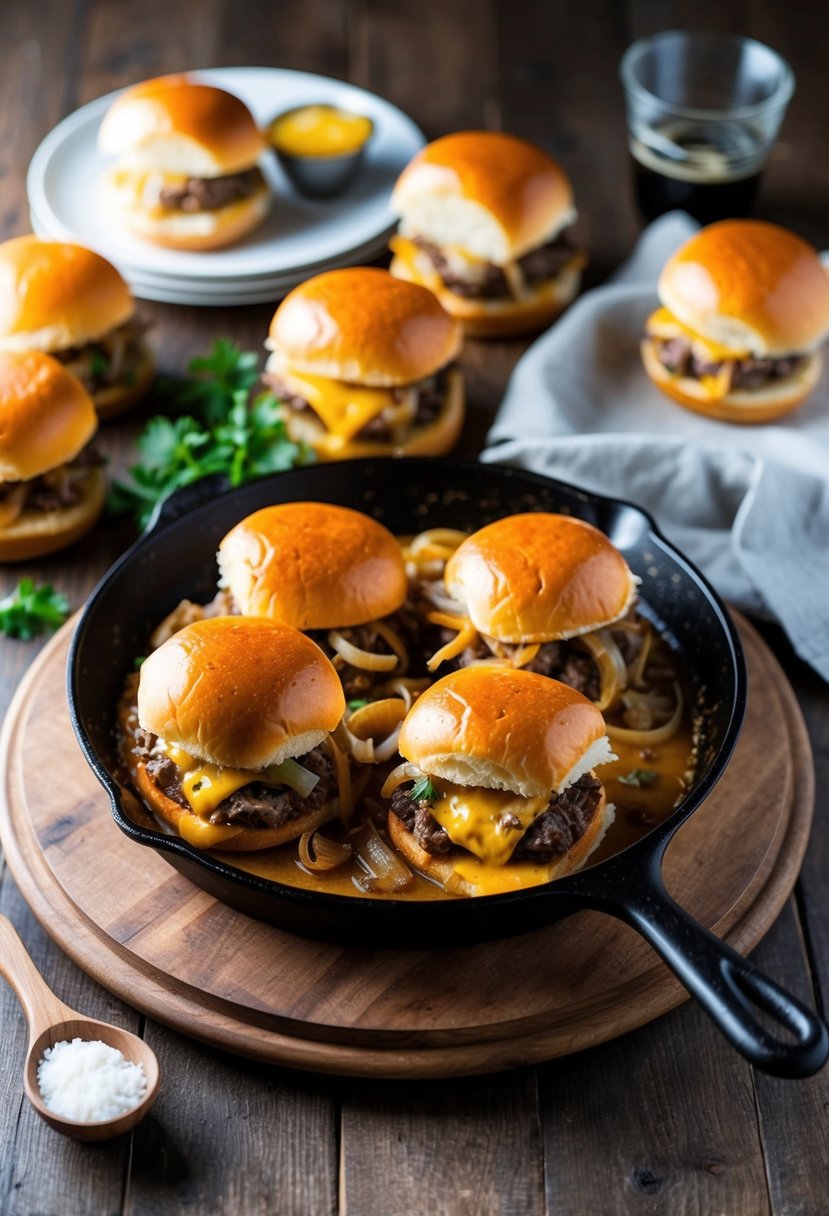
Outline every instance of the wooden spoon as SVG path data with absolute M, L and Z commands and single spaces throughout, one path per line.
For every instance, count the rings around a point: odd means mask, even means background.
M 140 1037 L 113 1025 L 85 1017 L 61 1002 L 48 987 L 36 968 L 18 934 L 7 917 L 0 915 L 0 972 L 10 983 L 23 1007 L 29 1027 L 29 1043 L 24 1072 L 24 1089 L 29 1100 L 39 1115 L 55 1130 L 76 1140 L 97 1141 L 111 1138 L 129 1130 L 147 1113 L 157 1094 L 159 1086 L 159 1066 L 154 1052 Z M 74 1040 L 100 1041 L 120 1051 L 126 1060 L 143 1066 L 147 1081 L 146 1095 L 134 1108 L 113 1118 L 92 1122 L 77 1121 L 60 1116 L 47 1109 L 38 1087 L 37 1068 L 45 1050 L 58 1042 Z

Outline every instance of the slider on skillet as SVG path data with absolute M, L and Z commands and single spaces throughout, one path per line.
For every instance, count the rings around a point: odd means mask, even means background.
M 381 792 L 391 798 L 387 829 L 394 844 L 413 867 L 457 895 L 472 896 L 517 890 L 564 876 L 582 867 L 614 818 L 593 768 L 614 758 L 601 713 L 585 697 L 560 682 L 520 670 L 482 667 L 451 673 L 424 692 L 407 715 L 400 734 L 399 750 L 405 761 L 388 778 Z

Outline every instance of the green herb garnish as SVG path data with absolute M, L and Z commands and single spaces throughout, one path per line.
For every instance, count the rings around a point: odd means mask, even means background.
M 642 769 L 634 769 L 626 775 L 619 776 L 618 781 L 627 786 L 645 787 L 650 786 L 658 777 L 658 772 L 654 770 Z
M 439 793 L 429 777 L 425 777 L 413 785 L 410 794 L 411 798 L 416 802 L 423 801 L 433 803 L 440 797 Z
M 355 711 L 366 706 L 370 703 L 368 699 L 355 699 L 347 701 L 347 706 L 351 711 Z
M 182 412 L 194 415 L 208 427 L 227 421 L 232 407 L 240 400 L 245 401 L 259 378 L 258 357 L 255 353 L 243 350 L 229 338 L 217 338 L 207 355 L 194 358 L 187 364 L 188 378 L 161 377 L 157 382 L 157 392 L 165 407 L 176 413 Z
M 63 594 L 56 592 L 50 584 L 36 586 L 32 579 L 22 579 L 12 593 L 0 601 L 0 629 L 10 637 L 28 640 L 46 631 L 56 629 L 66 621 L 70 609 L 69 602 Z
M 104 377 L 109 369 L 109 359 L 100 348 L 93 346 L 90 350 L 90 369 L 93 377 L 97 379 Z

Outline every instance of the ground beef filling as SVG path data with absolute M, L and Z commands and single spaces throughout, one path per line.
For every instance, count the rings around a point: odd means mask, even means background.
M 512 858 L 541 863 L 564 855 L 580 840 L 593 820 L 601 798 L 601 783 L 594 777 L 586 774 L 560 795 L 553 795 L 546 810 L 539 815 L 517 844 Z M 412 799 L 410 790 L 399 787 L 392 795 L 390 809 L 413 835 L 422 849 L 433 856 L 444 857 L 455 847 L 448 835 L 431 813 L 430 803 L 423 801 L 417 802 Z
M 454 365 L 450 365 L 433 375 L 412 385 L 390 389 L 395 404 L 402 404 L 407 394 L 414 389 L 418 393 L 414 413 L 409 424 L 411 428 L 424 427 L 435 421 L 444 407 L 448 391 L 448 374 Z M 307 400 L 300 395 L 293 392 L 282 378 L 274 373 L 266 373 L 262 378 L 284 405 L 297 413 L 309 410 L 314 412 Z M 392 420 L 386 415 L 386 411 L 382 411 L 356 433 L 354 438 L 390 441 L 395 438 Z
M 803 365 L 807 356 L 795 354 L 779 358 L 750 358 L 732 361 L 731 388 L 735 390 L 758 390 L 791 375 Z M 674 337 L 658 343 L 657 356 L 661 364 L 673 375 L 695 379 L 718 375 L 725 362 L 711 362 L 694 353 L 692 339 L 683 337 Z
M 317 810 L 336 794 L 336 778 L 332 760 L 326 747 L 319 745 L 297 761 L 319 777 L 318 783 L 305 799 L 285 785 L 271 785 L 256 781 L 239 789 L 219 804 L 209 817 L 210 824 L 231 825 L 248 828 L 278 828 L 309 811 Z M 157 738 L 146 731 L 138 730 L 132 751 L 143 758 L 148 774 L 165 795 L 187 809 L 191 809 L 182 791 L 180 770 L 167 755 L 152 753 Z
M 429 259 L 445 285 L 452 292 L 465 298 L 494 299 L 511 298 L 512 292 L 502 268 L 492 263 L 483 263 L 474 279 L 465 277 L 453 268 L 440 247 L 419 237 L 414 237 L 413 242 Z M 577 250 L 569 229 L 565 229 L 551 241 L 531 251 L 518 260 L 517 264 L 522 273 L 525 283 L 529 286 L 555 278 L 573 258 Z
M 52 512 L 73 506 L 84 500 L 86 476 L 90 470 L 105 464 L 105 457 L 90 443 L 70 462 L 28 481 L 7 482 L 0 484 L 0 503 L 5 504 L 15 499 L 16 515 L 25 510 L 40 512 Z M 7 526 L 11 519 L 6 519 Z
M 167 210 L 188 213 L 219 209 L 234 202 L 250 197 L 261 187 L 263 180 L 260 170 L 255 167 L 242 173 L 208 178 L 191 177 L 180 187 L 162 187 L 159 193 L 159 204 Z

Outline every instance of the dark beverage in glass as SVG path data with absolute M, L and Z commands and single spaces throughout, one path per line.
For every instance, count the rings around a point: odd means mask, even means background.
M 632 139 L 630 143 L 636 200 L 641 214 L 649 221 L 672 209 L 685 210 L 703 225 L 720 219 L 747 216 L 752 213 L 762 175 L 764 152 L 762 134 L 747 124 L 730 123 L 713 134 L 710 127 L 702 131 L 697 124 L 672 122 L 647 132 L 645 139 Z

